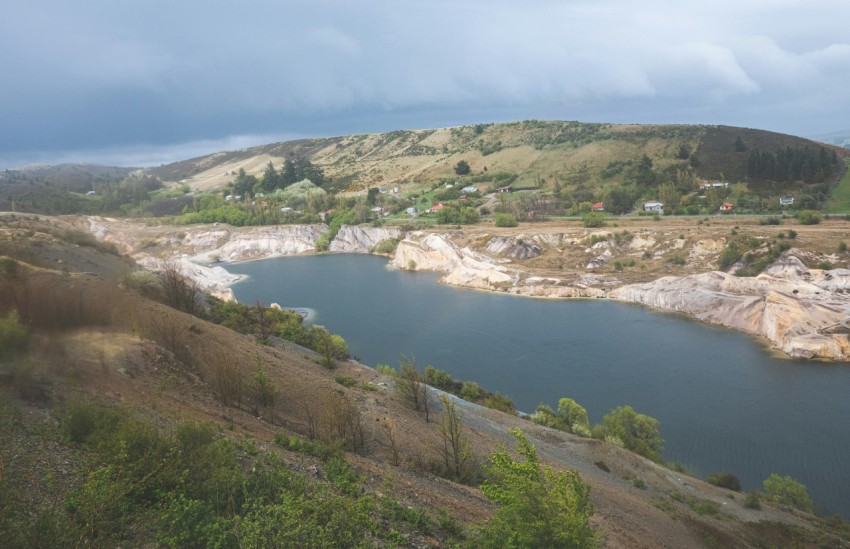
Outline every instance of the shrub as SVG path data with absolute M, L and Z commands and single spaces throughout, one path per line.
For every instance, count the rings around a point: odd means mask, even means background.
M 624 447 L 638 454 L 657 462 L 662 462 L 661 453 L 664 443 L 660 433 L 660 423 L 655 418 L 635 412 L 630 406 L 623 406 L 614 409 L 603 417 L 603 424 L 606 434 L 619 438 L 623 443 Z
M 721 270 L 729 267 L 741 259 L 742 253 L 739 249 L 737 243 L 733 242 L 729 242 L 720 255 L 718 259 L 718 266 Z
M 741 491 L 741 486 L 740 481 L 736 475 L 726 472 L 719 472 L 711 474 L 706 478 L 707 482 L 713 485 L 736 491 Z
M 796 238 L 798 235 L 797 231 L 796 231 L 792 229 L 788 231 L 788 238 L 792 239 L 796 239 Z
M 812 210 L 802 210 L 797 215 L 797 219 L 801 224 L 806 225 L 811 225 L 818 224 L 822 221 L 822 216 L 819 212 Z
M 356 385 L 356 381 L 352 377 L 348 376 L 340 375 L 336 375 L 334 379 L 338 383 L 343 386 L 348 388 L 352 387 Z
M 5 316 L 0 316 L 0 358 L 11 356 L 26 349 L 29 341 L 29 335 L 25 326 L 20 322 L 17 310 L 13 310 Z
M 813 512 L 813 503 L 808 494 L 805 486 L 788 475 L 783 477 L 777 474 L 773 473 L 763 483 L 765 493 L 768 499 L 775 501 L 781 504 L 788 505 L 809 513 Z
M 834 267 L 831 263 L 824 261 L 820 262 L 819 261 L 817 268 L 823 270 L 830 270 Z
M 516 216 L 512 214 L 501 213 L 497 213 L 495 216 L 495 227 L 516 227 L 518 223 Z
M 759 219 L 759 225 L 778 225 L 782 224 L 781 218 L 777 216 L 767 216 L 769 217 Z
M 748 509 L 752 509 L 757 510 L 761 509 L 760 500 L 760 493 L 756 490 L 747 493 L 743 500 L 743 506 Z
M 390 254 L 394 253 L 401 239 L 391 238 L 393 239 L 385 239 L 378 242 L 374 247 L 373 252 L 379 254 Z
M 838 248 L 837 248 L 839 252 L 846 252 L 848 248 L 848 246 L 846 242 L 843 241 L 838 244 Z
M 568 470 L 555 472 L 548 467 L 543 467 L 534 447 L 519 429 L 511 429 L 511 433 L 517 441 L 516 453 L 520 456 L 521 461 L 502 449 L 489 457 L 489 466 L 485 467 L 489 479 L 481 487 L 482 492 L 499 506 L 496 513 L 478 532 L 477 546 L 490 547 L 595 547 L 599 545 L 599 538 L 588 521 L 594 510 L 589 500 L 590 487 L 582 481 L 577 472 Z
M 599 212 L 589 212 L 582 217 L 582 225 L 587 228 L 596 228 L 600 227 L 605 226 L 606 223 L 604 214 Z

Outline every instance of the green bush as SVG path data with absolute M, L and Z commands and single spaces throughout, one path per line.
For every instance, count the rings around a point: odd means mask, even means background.
M 803 210 L 796 215 L 798 222 L 804 225 L 810 225 L 819 224 L 822 220 L 822 216 L 819 212 L 812 210 Z
M 740 481 L 736 475 L 726 472 L 719 472 L 711 474 L 706 478 L 707 482 L 713 485 L 736 491 L 741 491 L 741 486 Z
M 741 259 L 743 255 L 736 242 L 729 242 L 720 255 L 718 259 L 718 268 L 722 270 L 729 267 Z
M 516 227 L 518 223 L 516 216 L 512 214 L 496 213 L 495 216 L 495 227 Z
M 791 239 L 796 239 L 796 238 L 798 235 L 797 231 L 790 229 L 788 232 L 788 238 Z
M 474 545 L 478 547 L 598 547 L 600 539 L 588 521 L 594 510 L 589 500 L 590 487 L 582 481 L 577 472 L 571 470 L 554 472 L 548 467 L 543 467 L 534 447 L 519 429 L 511 429 L 511 433 L 517 441 L 516 453 L 521 459 L 516 459 L 503 449 L 490 456 L 489 465 L 485 467 L 488 477 L 481 487 L 482 492 L 499 506 L 492 519 L 478 530 Z
M 393 238 L 391 239 L 385 239 L 378 242 L 374 247 L 373 252 L 379 254 L 390 254 L 394 253 L 401 239 Z
M 813 503 L 808 494 L 805 485 L 795 480 L 789 476 L 783 476 L 773 473 L 763 482 L 766 498 L 784 505 L 788 505 L 809 513 L 813 512 Z
M 747 493 L 744 498 L 742 503 L 744 508 L 757 510 L 761 509 L 760 500 L 760 493 L 756 490 Z
M 661 453 L 664 443 L 660 433 L 660 424 L 658 420 L 649 416 L 635 412 L 630 406 L 622 406 L 615 409 L 603 416 L 602 424 L 606 435 L 615 437 L 622 441 L 625 448 L 657 462 L 662 462 Z
M 606 222 L 606 218 L 604 214 L 600 212 L 589 212 L 582 217 L 582 225 L 587 228 L 596 228 L 605 226 Z

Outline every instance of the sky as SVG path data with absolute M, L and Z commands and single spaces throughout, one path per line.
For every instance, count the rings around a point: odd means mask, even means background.
M 846 0 L 641 0 L 469 0 L 458 2 L 439 0 L 167 0 L 3 0 L 0 11 L 0 169 L 31 163 L 90 162 L 126 166 L 156 165 L 218 151 L 296 138 L 537 119 L 622 123 L 726 124 L 811 136 L 850 129 L 850 3 Z

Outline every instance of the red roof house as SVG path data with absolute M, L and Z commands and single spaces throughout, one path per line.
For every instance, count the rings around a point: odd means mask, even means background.
M 598 202 L 592 205 L 592 210 L 597 211 L 604 211 L 604 203 L 602 202 Z
M 733 203 L 725 202 L 720 206 L 719 211 L 721 212 L 728 213 L 732 211 L 734 207 Z

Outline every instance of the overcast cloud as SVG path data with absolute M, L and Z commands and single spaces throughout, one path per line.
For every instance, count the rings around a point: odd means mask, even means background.
M 291 1 L 113 1 L 7 0 L 0 9 L 0 73 L 4 76 L 0 91 L 0 168 L 28 162 L 88 161 L 130 165 L 160 163 L 210 151 L 298 136 L 316 136 L 538 118 L 609 122 L 731 124 L 810 136 L 850 128 L 850 36 L 846 32 L 850 3 L 845 0 L 723 0 L 708 2 L 603 0 L 551 1 Z

